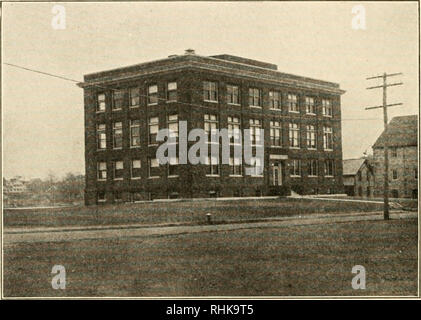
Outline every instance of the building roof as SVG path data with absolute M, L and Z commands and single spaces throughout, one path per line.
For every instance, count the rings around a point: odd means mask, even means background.
M 142 77 L 157 74 L 164 72 L 185 70 L 186 68 L 211 71 L 231 76 L 246 77 L 255 80 L 264 81 L 291 87 L 297 87 L 305 89 L 313 89 L 323 91 L 334 94 L 342 94 L 346 91 L 340 89 L 337 83 L 279 72 L 276 65 L 265 62 L 224 54 L 212 56 L 201 56 L 194 53 L 194 50 L 186 50 L 185 55 L 172 55 L 167 58 L 119 68 L 115 69 L 88 74 L 84 76 L 84 82 L 78 83 L 81 88 L 103 85 L 112 85 L 119 82 L 129 80 L 135 80 Z
M 405 116 L 401 116 L 395 117 L 389 122 L 387 132 L 383 131 L 382 133 L 376 141 L 373 146 L 373 148 L 383 148 L 384 140 L 387 138 L 388 146 L 391 147 L 417 146 L 417 141 L 418 115 L 409 115 Z
M 361 158 L 357 159 L 347 159 L 343 160 L 343 175 L 356 175 L 358 171 L 366 159 L 364 158 Z

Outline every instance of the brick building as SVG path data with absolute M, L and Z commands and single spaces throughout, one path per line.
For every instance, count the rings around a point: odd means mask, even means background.
M 375 182 L 374 169 L 374 165 L 372 157 L 367 157 L 365 158 L 353 159 L 349 159 L 343 160 L 343 178 L 345 193 L 350 196 L 355 196 L 368 198 L 373 196 L 374 192 Z
M 86 205 L 101 202 L 132 201 L 162 198 L 174 198 L 273 195 L 289 194 L 290 190 L 306 194 L 343 192 L 340 95 L 344 93 L 337 84 L 279 72 L 276 65 L 229 55 L 207 56 L 196 55 L 193 50 L 187 50 L 184 55 L 174 55 L 164 59 L 97 73 L 85 75 L 84 82 L 77 85 L 84 89 L 85 117 Z M 155 155 L 157 150 L 156 135 L 158 129 L 168 128 L 178 133 L 178 122 L 187 120 L 189 133 L 193 128 L 264 129 L 264 174 L 253 176 L 245 175 L 242 159 L 230 158 L 230 164 L 222 164 L 210 156 L 207 164 L 178 164 L 178 159 L 174 159 L 170 165 L 159 165 Z
M 418 192 L 418 141 L 417 137 L 418 123 L 418 115 L 411 115 L 395 117 L 388 123 L 388 131 L 381 134 L 373 146 L 373 151 L 375 163 L 375 196 L 379 197 L 383 196 L 384 184 L 384 153 L 383 148 L 385 138 L 388 142 L 389 168 L 389 183 L 390 197 L 395 198 L 417 198 Z

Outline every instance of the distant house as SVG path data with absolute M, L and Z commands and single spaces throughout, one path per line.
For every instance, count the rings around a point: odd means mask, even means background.
M 372 197 L 374 192 L 375 179 L 374 172 L 373 161 L 371 157 L 366 158 L 350 159 L 343 160 L 343 177 L 345 193 L 350 196 L 367 197 Z
M 21 177 L 16 177 L 9 180 L 4 180 L 4 194 L 21 194 L 25 192 L 26 192 L 27 189 L 25 183 Z
M 373 146 L 374 159 L 375 163 L 375 186 L 374 195 L 380 197 L 383 195 L 384 181 L 384 152 L 383 147 L 386 138 L 388 143 L 389 167 L 389 188 L 390 192 L 389 196 L 393 198 L 412 198 L 416 199 L 418 195 L 418 153 L 417 149 L 418 143 L 417 135 L 418 121 L 418 115 L 411 115 L 409 116 L 403 116 L 395 117 L 389 122 L 387 132 L 383 131 Z

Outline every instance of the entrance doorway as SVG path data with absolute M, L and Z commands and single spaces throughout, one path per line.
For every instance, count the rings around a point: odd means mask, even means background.
M 282 186 L 283 181 L 282 180 L 282 166 L 281 162 L 274 162 L 272 166 L 272 185 L 277 186 Z

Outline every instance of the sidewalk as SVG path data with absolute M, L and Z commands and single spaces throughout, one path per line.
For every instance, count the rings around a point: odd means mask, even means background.
M 206 224 L 199 225 L 185 224 L 173 224 L 147 225 L 141 224 L 102 226 L 71 227 L 53 228 L 5 228 L 3 240 L 6 245 L 21 242 L 50 242 L 117 238 L 120 239 L 125 239 L 133 237 L 140 237 L 174 235 L 193 233 L 226 231 L 255 228 L 273 228 L 306 225 L 338 223 L 360 221 L 368 221 L 383 220 L 383 212 L 369 212 L 363 213 L 359 212 L 357 213 L 325 214 L 318 214 L 299 216 L 270 218 L 266 218 L 252 221 L 229 221 L 219 224 Z M 419 213 L 413 212 L 409 212 L 397 211 L 390 214 L 391 219 L 395 219 L 417 218 Z

